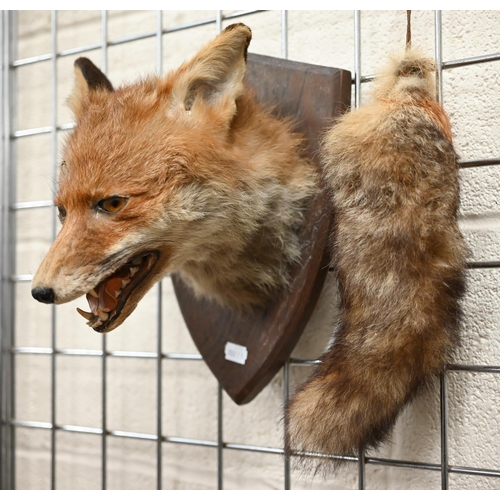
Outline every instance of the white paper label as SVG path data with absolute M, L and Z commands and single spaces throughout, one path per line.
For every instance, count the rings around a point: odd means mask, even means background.
M 244 365 L 247 359 L 248 355 L 248 351 L 246 347 L 236 344 L 229 342 L 227 342 L 225 346 L 225 359 L 236 363 Z

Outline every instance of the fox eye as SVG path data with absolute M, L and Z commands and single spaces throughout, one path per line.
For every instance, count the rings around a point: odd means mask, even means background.
M 58 217 L 61 222 L 65 222 L 64 221 L 66 218 L 67 213 L 65 208 L 61 206 L 57 206 L 58 212 Z
M 124 197 L 117 196 L 113 196 L 113 197 L 101 200 L 97 203 L 97 208 L 107 213 L 113 214 L 118 212 L 128 203 L 128 198 Z

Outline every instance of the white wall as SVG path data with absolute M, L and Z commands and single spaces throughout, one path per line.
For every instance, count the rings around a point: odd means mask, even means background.
M 448 375 L 450 465 L 500 469 L 500 380 L 497 374 L 455 372 Z M 463 160 L 500 157 L 500 61 L 445 71 L 443 101 L 452 121 L 456 147 Z M 203 362 L 164 362 L 163 435 L 216 440 L 217 383 Z M 352 70 L 354 64 L 353 11 L 289 11 L 289 59 Z M 108 360 L 109 377 L 108 424 L 109 429 L 156 433 L 156 363 L 151 360 L 112 358 Z M 463 341 L 454 361 L 467 364 L 500 365 L 500 271 L 496 269 L 470 270 Z M 475 260 L 500 260 L 500 166 L 463 169 L 461 224 Z M 57 423 L 101 427 L 101 366 L 99 358 L 57 357 Z M 281 447 L 283 377 L 281 372 L 253 402 L 240 408 L 224 395 L 224 440 L 228 442 Z M 410 406 L 398 421 L 392 442 L 371 456 L 435 463 L 440 463 L 439 384 Z M 500 11 L 444 11 L 442 16 L 444 61 L 497 52 L 500 45 Z M 57 488 L 100 488 L 100 436 L 57 432 Z M 155 443 L 109 437 L 108 442 L 108 488 L 155 488 Z M 18 355 L 16 359 L 16 419 L 50 422 L 50 357 Z M 390 50 L 403 49 L 406 26 L 406 11 L 362 11 L 362 74 L 375 74 Z M 216 449 L 164 444 L 164 488 L 216 488 Z M 17 202 L 52 198 L 51 140 L 49 134 L 19 139 Z M 283 488 L 283 465 L 281 456 L 226 450 L 224 454 L 224 487 L 229 488 Z M 18 130 L 51 125 L 50 61 L 18 69 Z M 17 488 L 49 488 L 50 484 L 50 433 L 44 430 L 19 428 L 17 432 Z M 34 273 L 50 244 L 51 210 L 44 208 L 18 213 L 17 273 Z M 156 351 L 155 326 L 157 290 L 152 290 L 122 327 L 107 335 L 108 350 Z M 50 347 L 50 308 L 31 300 L 29 282 L 17 285 L 16 346 Z M 156 69 L 155 38 L 109 47 L 108 76 L 114 84 L 132 80 Z M 326 285 L 316 310 L 294 354 L 299 357 L 318 357 L 329 340 L 337 299 L 333 275 Z M 58 15 L 58 51 L 101 41 L 100 11 L 61 11 Z M 57 308 L 57 348 L 101 349 L 101 335 L 88 328 L 74 310 L 76 306 L 85 307 L 84 299 Z M 367 465 L 367 488 L 440 488 L 440 472 Z M 19 15 L 19 59 L 50 52 L 50 12 L 21 11 Z M 163 285 L 163 352 L 197 352 L 182 319 L 168 278 Z M 215 35 L 215 23 L 210 25 L 163 36 L 164 70 L 172 69 Z M 281 57 L 281 12 L 273 11 L 240 18 L 254 31 L 250 51 Z M 157 29 L 155 11 L 112 11 L 109 20 L 109 40 Z M 293 472 L 293 488 L 357 488 L 357 471 L 354 465 L 326 478 Z M 72 65 L 76 55 L 58 60 L 58 124 L 72 122 L 64 101 L 72 86 Z M 434 55 L 434 14 L 430 11 L 413 11 L 413 42 Z M 500 479 L 451 474 L 451 488 L 500 489 Z M 214 11 L 164 11 L 163 27 L 215 16 Z M 291 374 L 294 385 L 302 381 L 310 369 L 294 366 Z M 100 50 L 84 53 L 100 66 Z M 364 84 L 363 94 L 371 88 Z

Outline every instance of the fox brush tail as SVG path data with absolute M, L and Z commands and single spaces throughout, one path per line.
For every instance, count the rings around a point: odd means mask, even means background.
M 329 347 L 312 376 L 289 402 L 286 409 L 286 445 L 289 452 L 309 452 L 340 456 L 353 455 L 360 449 L 371 449 L 386 440 L 401 410 L 436 375 L 442 372 L 451 353 L 458 343 L 461 312 L 460 300 L 464 292 L 466 248 L 457 224 L 459 197 L 457 158 L 451 140 L 451 129 L 447 115 L 435 99 L 434 64 L 413 49 L 408 49 L 403 58 L 393 60 L 378 80 L 372 102 L 342 117 L 324 138 L 322 153 L 325 179 L 331 191 L 334 221 L 332 263 L 337 273 L 341 301 L 339 323 Z

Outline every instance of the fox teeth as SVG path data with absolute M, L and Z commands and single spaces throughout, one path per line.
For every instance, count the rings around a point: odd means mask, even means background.
M 115 298 L 118 298 L 120 295 L 121 294 L 121 290 L 117 290 L 116 292 L 115 290 Z
M 129 272 L 130 272 L 130 276 L 133 277 L 139 269 L 139 267 L 130 267 Z
M 94 290 L 96 289 L 91 289 L 88 293 L 93 296 L 93 297 L 98 298 L 98 295 L 96 291 Z
M 91 327 L 94 328 L 101 326 L 103 323 L 109 316 L 107 313 L 103 312 L 99 309 L 97 309 L 99 317 L 90 312 L 84 311 L 77 307 L 77 312 L 86 319 L 88 320 L 86 324 Z
M 102 310 L 98 308 L 97 311 L 97 313 L 99 317 L 102 321 L 106 321 L 109 317 L 109 314 L 107 312 L 101 311 Z
M 122 281 L 122 288 L 123 288 L 129 284 L 130 283 L 130 279 L 125 279 L 123 280 Z
M 135 258 L 132 262 L 132 263 L 134 266 L 138 266 L 142 263 L 143 257 L 139 257 Z
M 91 321 L 95 318 L 95 315 L 93 313 L 85 311 L 79 308 L 76 308 L 76 309 L 79 314 L 90 322 Z

